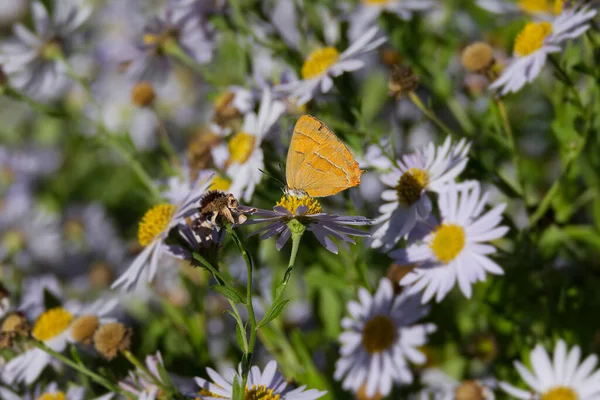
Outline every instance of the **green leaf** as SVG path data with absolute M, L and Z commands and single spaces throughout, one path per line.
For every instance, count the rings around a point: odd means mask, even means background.
M 218 292 L 227 298 L 235 303 L 239 303 L 246 304 L 245 300 L 233 289 L 223 285 L 214 285 L 210 288 Z
M 338 336 L 340 329 L 340 322 L 343 312 L 343 307 L 340 301 L 340 297 L 332 290 L 327 288 L 321 288 L 319 292 L 319 305 L 318 312 L 327 334 L 330 338 L 334 338 Z
M 238 345 L 238 346 L 243 352 L 247 352 L 245 341 L 244 343 L 245 332 L 242 332 L 242 330 L 239 324 L 236 324 L 236 341 Z
M 290 300 L 282 300 L 278 302 L 278 303 L 271 306 L 266 316 L 258 323 L 257 328 L 262 328 L 260 327 L 264 326 L 279 316 L 282 312 L 285 306 L 289 301 Z

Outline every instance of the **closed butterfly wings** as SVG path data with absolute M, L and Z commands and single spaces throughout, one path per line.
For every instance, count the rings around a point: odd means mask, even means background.
M 335 134 L 320 121 L 313 117 L 306 115 L 300 118 L 295 126 L 287 158 L 286 173 L 287 184 L 289 189 L 306 192 L 310 197 L 321 197 L 330 196 L 348 188 L 356 186 L 360 183 L 360 176 L 363 171 L 358 168 L 358 164 L 346 146 L 339 140 Z

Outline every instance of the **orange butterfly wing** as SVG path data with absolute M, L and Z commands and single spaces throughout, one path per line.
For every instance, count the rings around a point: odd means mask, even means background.
M 286 176 L 288 188 L 305 191 L 310 197 L 321 197 L 330 196 L 360 183 L 360 177 L 363 171 L 358 168 L 358 164 L 344 143 L 339 140 L 335 134 L 320 121 L 310 115 L 304 115 L 296 123 L 287 157 Z

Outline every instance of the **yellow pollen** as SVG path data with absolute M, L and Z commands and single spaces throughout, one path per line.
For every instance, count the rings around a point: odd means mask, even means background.
M 565 0 L 519 0 L 518 5 L 520 9 L 527 13 L 531 14 L 546 13 L 550 13 L 556 15 L 560 14 L 563 9 Z
M 99 319 L 94 315 L 85 315 L 76 319 L 73 323 L 72 327 L 71 334 L 73 338 L 76 342 L 83 342 L 85 343 L 90 341 L 99 325 Z
M 256 141 L 256 136 L 243 132 L 237 132 L 229 141 L 228 145 L 230 156 L 230 162 L 236 162 L 242 164 L 246 162 L 250 157 L 254 149 Z
M 37 400 L 65 400 L 66 398 L 64 392 L 58 391 L 60 392 L 46 393 L 45 393 L 38 397 Z
M 389 0 L 362 0 L 362 3 L 368 5 L 383 5 L 387 4 Z
M 461 252 L 465 245 L 466 240 L 464 231 L 462 227 L 454 224 L 444 224 L 437 227 L 435 234 L 430 246 L 438 261 L 448 264 L 451 261 Z
M 244 400 L 280 400 L 280 395 L 275 393 L 273 389 L 269 389 L 264 385 L 253 385 L 245 390 Z
M 311 79 L 319 76 L 326 72 L 330 67 L 338 61 L 339 57 L 339 53 L 334 47 L 325 47 L 317 49 L 310 53 L 302 66 L 301 73 L 303 79 Z
M 552 24 L 548 22 L 538 22 L 540 23 L 531 22 L 526 24 L 524 28 L 520 31 L 515 40 L 514 47 L 514 53 L 518 56 L 526 56 L 538 50 L 542 47 L 547 36 L 549 36 L 552 32 Z
M 293 214 L 296 214 L 297 208 L 301 206 L 305 206 L 309 209 L 301 215 L 309 215 L 318 214 L 323 211 L 321 206 L 318 200 L 309 196 L 298 197 L 291 195 L 284 195 L 279 202 L 277 202 L 276 206 L 280 206 L 285 208 Z
M 148 245 L 160 234 L 166 230 L 175 211 L 175 206 L 168 204 L 160 204 L 155 206 L 146 212 L 139 224 L 138 235 L 139 244 L 144 247 Z
M 395 189 L 396 189 L 399 201 L 404 205 L 407 206 L 411 205 L 420 199 L 422 193 L 429 183 L 429 175 L 427 171 L 417 168 L 411 168 L 401 176 Z
M 202 388 L 197 394 L 200 396 L 206 397 L 221 398 L 225 398 L 225 397 L 218 395 L 215 394 L 211 392 L 206 389 Z M 196 397 L 195 400 L 201 400 L 200 397 Z
M 131 100 L 133 104 L 139 107 L 146 107 L 152 104 L 156 97 L 156 93 L 151 83 L 147 82 L 140 82 L 133 87 L 131 91 Z
M 212 183 L 210 187 L 211 190 L 224 191 L 228 191 L 231 185 L 231 180 L 227 178 L 218 175 L 213 178 Z
M 563 386 L 559 386 L 552 388 L 543 394 L 540 398 L 540 400 L 577 400 L 580 398 L 577 394 L 573 389 Z
M 365 325 L 362 332 L 362 344 L 368 353 L 372 354 L 380 352 L 390 348 L 393 344 L 396 338 L 396 330 L 393 322 L 389 316 L 377 315 L 368 321 Z
M 58 307 L 46 311 L 38 318 L 32 332 L 33 337 L 41 341 L 47 341 L 57 336 L 65 331 L 71 323 L 73 319 L 73 315 L 69 312 L 62 308 Z

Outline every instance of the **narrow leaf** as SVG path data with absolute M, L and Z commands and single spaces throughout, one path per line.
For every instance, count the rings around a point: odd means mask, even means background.
M 245 304 L 245 300 L 233 289 L 223 285 L 214 285 L 210 288 L 218 292 L 227 298 L 235 303 L 240 303 Z
M 260 327 L 264 326 L 279 316 L 282 312 L 285 306 L 289 301 L 290 300 L 281 300 L 279 303 L 272 305 L 267 314 L 259 323 L 256 328 L 262 328 Z

